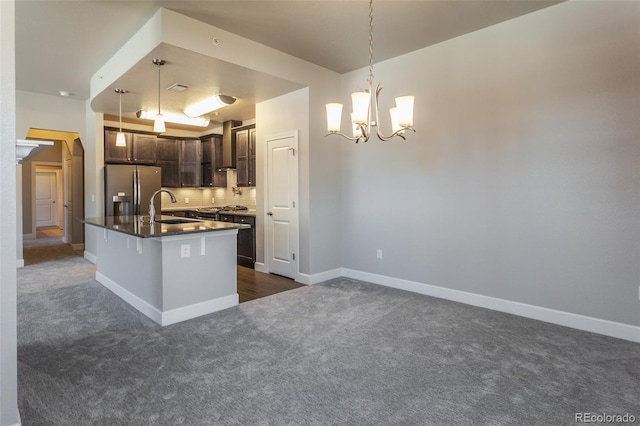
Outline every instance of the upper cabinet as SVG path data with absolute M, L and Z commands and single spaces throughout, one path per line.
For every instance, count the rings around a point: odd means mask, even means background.
M 180 141 L 181 145 L 180 166 L 180 186 L 185 187 L 198 187 L 202 186 L 202 178 L 201 174 L 202 170 L 202 158 L 201 143 L 200 139 L 184 139 Z
M 223 147 L 223 140 L 222 135 L 211 135 L 201 138 L 202 142 L 202 187 L 227 187 L 227 172 L 223 165 L 222 151 Z
M 134 133 L 132 140 L 132 152 L 133 162 L 136 164 L 155 164 L 156 160 L 157 140 L 157 136 L 155 135 Z
M 161 167 L 161 183 L 162 187 L 169 187 L 174 188 L 180 186 L 180 167 L 179 163 L 180 141 L 175 139 L 163 138 L 157 138 L 156 165 Z
M 105 130 L 104 141 L 104 159 L 105 163 L 131 163 L 132 133 L 125 132 L 125 138 L 126 146 L 122 147 L 116 146 L 116 140 L 117 130 Z
M 126 147 L 116 147 L 117 128 L 104 128 L 104 149 L 105 163 L 117 163 L 155 165 L 161 167 L 161 186 L 170 188 L 187 187 L 227 187 L 227 169 L 235 166 L 237 175 L 237 187 L 256 187 L 256 134 L 255 125 L 232 127 L 242 123 L 235 121 L 224 122 L 224 135 L 213 134 L 197 138 L 184 138 L 168 136 L 157 136 L 148 132 L 125 131 Z
M 255 170 L 256 156 L 256 140 L 255 125 L 252 125 L 234 129 L 234 134 L 236 146 L 236 155 L 237 185 L 240 187 L 252 187 L 256 186 L 256 174 Z
M 116 146 L 116 136 L 118 131 L 114 129 L 105 129 L 104 146 L 105 163 L 147 164 L 155 164 L 156 158 L 157 137 L 153 134 L 144 134 L 140 133 L 124 132 L 126 146 L 122 147 Z

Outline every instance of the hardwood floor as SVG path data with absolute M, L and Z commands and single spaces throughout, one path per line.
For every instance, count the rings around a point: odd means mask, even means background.
M 259 298 L 268 296 L 292 289 L 298 288 L 303 286 L 292 279 L 286 278 L 278 275 L 261 273 L 249 268 L 237 266 L 237 286 L 240 303 Z
M 41 227 L 36 229 L 36 237 L 39 238 L 63 237 L 63 231 L 61 228 L 57 227 Z

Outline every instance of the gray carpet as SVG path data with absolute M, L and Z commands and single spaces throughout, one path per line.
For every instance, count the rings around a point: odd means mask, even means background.
M 29 266 L 19 272 L 18 320 L 19 402 L 23 425 L 445 425 L 452 424 L 573 425 L 575 412 L 619 414 L 632 413 L 640 422 L 640 344 L 615 339 L 349 279 L 338 279 L 249 302 L 217 313 L 163 328 L 153 323 L 90 278 L 76 279 L 75 272 L 91 270 L 92 265 L 79 257 L 70 255 L 54 260 L 46 277 Z

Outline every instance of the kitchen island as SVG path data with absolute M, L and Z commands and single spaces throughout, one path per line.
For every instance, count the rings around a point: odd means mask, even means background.
M 86 218 L 82 222 L 99 229 L 96 280 L 139 311 L 157 323 L 164 326 L 238 305 L 236 257 L 238 230 L 246 225 L 203 220 L 177 218 L 169 216 L 157 216 L 154 223 L 150 223 L 149 216 L 132 215 Z

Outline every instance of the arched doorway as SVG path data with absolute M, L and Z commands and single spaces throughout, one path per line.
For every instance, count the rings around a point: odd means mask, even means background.
M 77 219 L 84 218 L 84 149 L 77 133 L 64 132 L 38 129 L 30 129 L 26 139 L 54 140 L 54 146 L 44 151 L 22 164 L 22 204 L 23 238 L 36 238 L 38 234 L 38 229 L 45 227 L 60 228 L 62 240 L 71 245 L 74 250 L 84 250 L 84 226 Z M 38 185 L 53 185 L 50 180 L 53 176 L 52 172 L 58 173 L 61 178 L 55 189 L 39 188 Z M 57 213 L 56 219 L 48 218 L 48 211 L 52 216 Z M 47 218 L 57 222 L 57 224 L 46 222 Z M 56 192 L 55 197 L 48 198 L 52 192 Z

